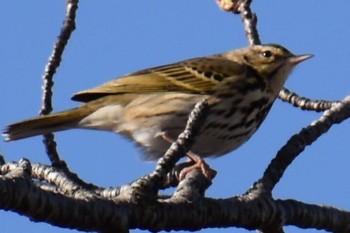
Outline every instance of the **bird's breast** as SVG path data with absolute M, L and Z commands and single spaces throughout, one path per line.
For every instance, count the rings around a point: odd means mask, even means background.
M 274 100 L 274 98 L 267 93 L 259 91 L 253 91 L 244 95 L 244 98 L 238 95 L 223 99 L 214 106 L 212 108 L 206 122 L 202 128 L 202 132 L 197 139 L 195 144 L 192 149 L 195 152 L 205 157 L 208 156 L 220 156 L 236 149 L 250 138 L 259 127 L 269 111 Z
M 176 140 L 178 136 L 184 129 L 189 115 L 196 103 L 210 96 L 196 94 L 180 93 L 165 93 L 147 94 L 141 95 L 124 107 L 118 116 L 116 132 L 121 134 L 131 139 L 144 149 L 146 153 L 145 158 L 153 160 L 159 158 L 166 152 L 170 145 L 161 135 L 166 134 L 168 138 Z M 268 112 L 274 99 L 270 96 L 259 91 L 252 91 L 243 95 L 233 95 L 228 98 L 220 98 L 211 106 L 209 114 L 191 150 L 199 155 L 203 157 L 222 155 L 237 148 L 251 137 L 264 119 Z

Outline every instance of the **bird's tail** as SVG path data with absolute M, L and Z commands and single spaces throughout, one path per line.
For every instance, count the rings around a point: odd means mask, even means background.
M 80 107 L 60 112 L 53 114 L 36 117 L 9 125 L 5 129 L 3 135 L 5 141 L 12 141 L 30 137 L 38 135 L 45 134 L 65 130 L 76 127 L 79 121 L 92 112 L 90 111 L 82 111 L 81 107 Z

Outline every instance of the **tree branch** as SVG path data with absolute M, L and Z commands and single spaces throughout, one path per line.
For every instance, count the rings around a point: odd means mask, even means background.
M 105 200 L 95 196 L 84 195 L 80 197 L 76 195 L 72 198 L 62 194 L 41 189 L 31 178 L 32 167 L 28 160 L 22 160 L 15 166 L 11 165 L 11 170 L 7 174 L 0 176 L 0 208 L 13 211 L 29 217 L 34 221 L 44 221 L 58 226 L 88 231 L 103 231 L 126 232 L 133 228 L 148 229 L 152 231 L 167 230 L 196 230 L 213 227 L 242 227 L 253 230 L 267 226 L 277 218 L 282 220 L 286 225 L 290 224 L 304 228 L 313 228 L 331 230 L 335 232 L 344 232 L 350 228 L 350 213 L 331 207 L 307 204 L 293 200 L 278 200 L 274 201 L 270 198 L 262 196 L 258 198 L 251 198 L 247 195 L 224 199 L 203 198 L 200 190 L 195 194 L 192 189 L 190 199 L 182 195 L 181 184 L 178 189 L 177 194 L 169 198 L 160 198 L 156 200 L 143 199 L 139 202 L 135 203 L 130 199 L 120 196 Z M 184 179 L 183 183 L 189 182 L 201 186 L 197 178 L 191 176 L 201 172 L 193 171 Z
M 287 168 L 294 160 L 305 148 L 306 146 L 310 145 L 315 141 L 322 135 L 328 131 L 334 124 L 338 124 L 350 117 L 350 95 L 343 99 L 344 100 L 337 104 L 333 105 L 333 107 L 326 111 L 324 113 L 321 118 L 302 129 L 299 133 L 292 136 L 289 140 L 278 152 L 275 158 L 271 162 L 265 171 L 263 177 L 254 184 L 253 188 L 250 192 L 254 190 L 260 192 L 266 193 L 270 193 L 278 182 L 282 177 L 284 173 Z
M 67 0 L 66 9 L 66 14 L 61 31 L 56 42 L 54 46 L 53 51 L 45 68 L 45 71 L 42 78 L 43 82 L 42 89 L 42 106 L 40 111 L 40 115 L 46 115 L 52 112 L 52 89 L 54 84 L 53 77 L 55 73 L 61 62 L 63 53 L 66 45 L 70 37 L 76 26 L 75 22 L 76 12 L 78 8 L 78 0 Z M 46 152 L 51 162 L 54 166 L 58 166 L 66 168 L 66 164 L 60 160 L 59 155 L 57 151 L 57 145 L 54 139 L 53 134 L 47 134 L 43 136 L 43 140 L 46 150 Z
M 319 112 L 324 111 L 329 109 L 335 105 L 340 103 L 340 101 L 336 101 L 318 100 L 313 100 L 300 96 L 296 93 L 292 92 L 286 88 L 285 88 L 280 91 L 279 96 L 279 97 L 282 101 L 287 102 L 293 105 L 293 106 L 301 108 L 303 110 L 309 110 Z

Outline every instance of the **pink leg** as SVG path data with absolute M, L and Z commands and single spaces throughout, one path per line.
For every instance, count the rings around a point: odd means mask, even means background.
M 200 169 L 205 177 L 210 181 L 212 180 L 212 179 L 216 174 L 216 172 L 210 168 L 210 166 L 205 162 L 203 158 L 196 154 L 191 151 L 188 151 L 187 153 L 187 157 L 192 160 L 195 164 L 194 164 L 191 166 L 185 168 L 180 172 L 179 179 L 182 180 L 185 178 L 188 173 L 195 169 Z M 174 141 L 173 139 L 164 133 L 161 135 L 163 139 L 170 143 L 173 143 Z

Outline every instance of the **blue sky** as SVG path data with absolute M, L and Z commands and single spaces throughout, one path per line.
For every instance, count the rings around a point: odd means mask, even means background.
M 239 16 L 232 15 L 219 10 L 213 0 L 143 1 L 105 1 L 101 4 L 94 1 L 81 1 L 77 17 L 77 27 L 65 51 L 62 63 L 55 78 L 53 107 L 57 112 L 78 105 L 69 99 L 73 93 L 93 87 L 118 76 L 145 68 L 189 58 L 217 53 L 245 46 L 247 42 Z M 350 93 L 350 47 L 348 42 L 350 34 L 348 27 L 350 1 L 334 1 L 333 5 L 315 0 L 306 1 L 298 0 L 291 1 L 271 0 L 254 2 L 253 7 L 259 18 L 259 28 L 262 41 L 280 43 L 295 53 L 313 53 L 315 57 L 299 66 L 287 82 L 286 87 L 309 98 L 340 99 Z M 65 12 L 65 1 L 51 1 L 37 0 L 18 3 L 3 0 L 0 4 L 1 50 L 0 71 L 0 81 L 2 105 L 0 129 L 10 123 L 37 115 L 41 105 L 41 76 L 61 26 Z M 309 203 L 330 205 L 344 209 L 350 210 L 349 194 L 350 160 L 348 145 L 350 120 L 339 126 L 334 126 L 330 132 L 304 151 L 290 167 L 274 191 L 274 198 L 295 199 Z M 261 128 L 248 143 L 226 156 L 208 161 L 219 173 L 206 194 L 210 197 L 228 197 L 244 193 L 262 173 L 279 148 L 295 133 L 319 117 L 319 113 L 302 111 L 278 100 Z M 106 187 L 124 184 L 152 171 L 155 163 L 143 162 L 133 144 L 112 133 L 76 130 L 56 134 L 60 154 L 72 170 L 80 175 L 84 180 Z M 39 136 L 7 144 L 0 140 L 0 151 L 8 161 L 17 161 L 24 156 L 34 162 L 49 163 Z M 15 213 L 0 211 L 0 222 L 3 232 L 75 232 L 71 230 L 65 230 L 42 223 L 33 223 Z M 321 232 L 314 230 L 303 230 L 287 226 L 287 232 Z M 202 232 L 232 232 L 232 229 L 209 229 Z M 233 232 L 248 232 L 236 228 Z

